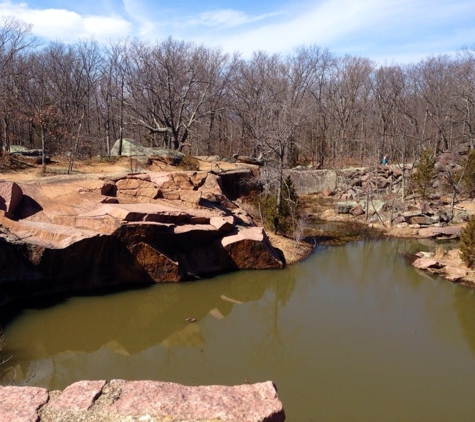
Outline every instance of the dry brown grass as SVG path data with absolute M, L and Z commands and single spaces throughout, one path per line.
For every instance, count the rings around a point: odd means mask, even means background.
M 447 256 L 447 250 L 441 247 L 442 246 L 437 246 L 434 251 L 434 258 L 438 260 L 443 259 Z

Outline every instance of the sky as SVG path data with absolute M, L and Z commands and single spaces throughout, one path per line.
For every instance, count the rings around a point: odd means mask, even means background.
M 73 43 L 79 40 L 94 39 L 103 44 L 129 37 L 155 43 L 169 37 L 181 39 L 210 47 L 219 47 L 226 53 L 240 52 L 244 58 L 250 58 L 254 52 L 261 50 L 271 53 L 289 54 L 297 47 L 316 45 L 338 55 L 350 55 L 369 58 L 381 65 L 415 63 L 431 56 L 442 54 L 454 54 L 464 48 L 475 48 L 475 0 L 250 0 L 240 1 L 218 0 L 104 0 L 0 0 L 0 17 L 13 17 L 33 25 L 32 32 L 46 42 L 51 41 Z

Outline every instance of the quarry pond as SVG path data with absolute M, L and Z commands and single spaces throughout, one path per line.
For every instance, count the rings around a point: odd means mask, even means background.
M 475 386 L 475 291 L 417 272 L 404 258 L 404 254 L 432 248 L 411 240 L 381 240 L 351 243 L 344 246 L 318 248 L 304 261 L 283 270 L 242 271 L 195 282 L 155 285 L 148 288 L 104 295 L 68 298 L 25 308 L 5 325 L 2 358 L 11 357 L 1 368 L 2 382 L 61 389 L 78 380 L 92 379 L 160 380 L 192 385 L 224 384 L 231 385 L 272 380 L 276 384 L 289 421 L 452 421 L 474 421 L 473 391 Z

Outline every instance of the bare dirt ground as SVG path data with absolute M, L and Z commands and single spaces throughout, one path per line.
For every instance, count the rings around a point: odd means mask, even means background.
M 35 164 L 30 161 L 6 156 L 0 157 L 0 179 L 11 181 L 25 181 L 52 176 L 68 174 L 68 161 L 60 157 L 55 157 L 45 166 L 45 172 L 40 164 Z M 75 161 L 73 165 L 71 174 L 103 174 L 125 172 L 156 171 L 176 171 L 180 168 L 164 163 L 155 164 L 148 166 L 142 165 L 138 159 L 126 157 L 121 157 L 112 159 L 92 159 L 84 161 Z M 208 170 L 212 168 L 213 164 L 204 161 L 200 161 L 200 170 Z
M 295 263 L 301 261 L 309 256 L 313 250 L 312 246 L 307 243 L 303 242 L 296 242 L 295 240 L 291 239 L 268 232 L 268 236 L 273 246 L 279 249 L 283 252 L 286 259 L 286 263 L 290 265 Z

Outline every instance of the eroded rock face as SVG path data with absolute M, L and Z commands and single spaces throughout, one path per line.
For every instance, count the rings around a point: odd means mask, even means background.
M 222 243 L 227 254 L 223 254 L 223 261 L 228 261 L 227 265 L 236 269 L 269 268 L 282 268 L 284 264 L 283 256 L 276 251 L 270 244 L 269 240 L 262 228 L 258 227 L 254 227 L 241 230 L 237 234 L 223 238 Z
M 0 262 L 13 262 L 0 267 L 0 306 L 22 296 L 90 290 L 107 286 L 161 282 L 174 282 L 199 278 L 212 273 L 242 269 L 281 268 L 285 265 L 283 255 L 272 246 L 262 228 L 258 228 L 249 216 L 224 194 L 219 175 L 205 172 L 183 172 L 174 174 L 158 173 L 129 174 L 94 177 L 56 177 L 27 183 L 21 188 L 31 200 L 19 202 L 10 219 L 0 214 Z M 238 173 L 234 171 L 232 181 L 236 182 Z M 242 176 L 249 179 L 249 172 L 245 171 Z
M 0 182 L 0 209 L 8 213 L 14 213 L 15 209 L 20 202 L 23 196 L 23 192 L 18 184 L 11 182 Z

